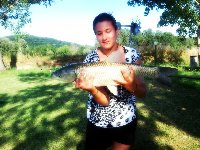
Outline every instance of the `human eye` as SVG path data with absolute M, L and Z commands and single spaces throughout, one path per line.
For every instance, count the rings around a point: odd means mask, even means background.
M 101 35 L 103 33 L 101 32 L 96 32 L 96 35 Z
M 106 33 L 110 33 L 111 31 L 111 29 L 106 29 Z

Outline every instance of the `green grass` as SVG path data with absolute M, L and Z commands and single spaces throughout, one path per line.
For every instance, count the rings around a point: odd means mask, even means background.
M 183 69 L 179 69 L 179 71 L 177 77 L 172 78 L 173 82 L 182 86 L 189 88 L 196 89 L 200 89 L 200 76 L 200 72 L 198 71 L 184 71 Z M 199 77 L 199 78 L 195 79 L 185 78 L 176 78 L 179 76 L 194 77 Z
M 44 150 L 48 149 L 53 150 L 83 150 L 86 122 L 86 109 L 87 93 L 74 88 L 73 84 L 68 84 L 50 79 L 50 75 L 51 71 L 46 69 L 38 69 L 34 70 L 24 70 L 22 71 L 12 70 L 0 72 L 0 149 L 11 150 Z M 136 141 L 132 149 L 143 150 L 177 150 L 195 150 L 200 149 L 200 88 L 189 88 L 180 82 L 176 82 L 172 87 L 166 87 L 153 82 L 148 82 L 148 91 L 147 96 L 143 99 L 138 99 L 137 104 L 139 117 Z

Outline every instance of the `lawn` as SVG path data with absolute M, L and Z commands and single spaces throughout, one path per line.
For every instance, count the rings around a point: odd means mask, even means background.
M 62 150 L 83 150 L 86 121 L 86 109 L 87 93 L 83 91 L 74 88 L 73 84 L 68 84 L 50 79 L 50 75 L 51 71 L 47 69 L 36 69 L 34 70 L 25 70 L 21 71 L 13 70 L 5 71 L 0 73 L 0 149 L 7 150 Z M 197 85 L 194 87 L 190 86 L 189 89 L 186 84 L 176 78 L 172 87 L 166 87 L 155 82 L 147 81 L 148 91 L 147 96 L 143 99 L 138 99 L 137 104 L 139 117 L 136 142 L 133 146 L 132 150 L 188 150 L 186 149 L 195 150 L 200 149 L 200 85 L 199 81 L 192 81 Z

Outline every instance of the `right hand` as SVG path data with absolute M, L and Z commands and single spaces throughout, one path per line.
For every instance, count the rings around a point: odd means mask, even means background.
M 75 80 L 75 87 L 78 88 L 91 92 L 92 92 L 92 90 L 96 89 L 94 85 L 93 84 L 94 77 L 90 75 L 85 76 L 83 72 L 81 72 L 79 77 Z

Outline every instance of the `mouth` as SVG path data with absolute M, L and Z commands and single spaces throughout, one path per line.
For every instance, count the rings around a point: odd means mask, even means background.
M 109 45 L 111 43 L 107 41 L 106 42 L 102 42 L 103 45 Z

